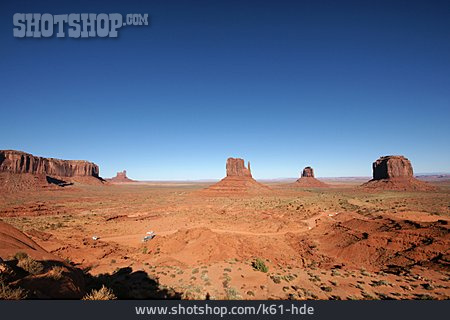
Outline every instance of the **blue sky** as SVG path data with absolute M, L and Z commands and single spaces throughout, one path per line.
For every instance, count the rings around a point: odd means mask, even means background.
M 19 149 L 36 155 L 69 159 L 86 159 L 99 164 L 102 176 L 109 177 L 124 169 L 134 179 L 157 180 L 222 178 L 227 157 L 241 157 L 251 161 L 255 178 L 296 177 L 304 166 L 313 165 L 317 176 L 371 176 L 371 162 L 383 155 L 402 154 L 411 160 L 416 172 L 450 172 L 450 1 L 137 1 L 129 0 L 100 2 L 84 1 L 3 1 L 0 5 L 0 119 L 0 149 Z M 15 12 L 34 13 L 146 13 L 150 15 L 151 26 L 122 27 L 118 39 L 106 38 L 80 39 L 52 37 L 47 39 L 13 38 L 12 16 Z

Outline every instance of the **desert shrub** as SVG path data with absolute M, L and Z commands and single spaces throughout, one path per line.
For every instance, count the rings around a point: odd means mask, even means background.
M 26 258 L 28 258 L 28 254 L 24 252 L 17 252 L 14 256 L 15 259 L 18 260 L 22 260 Z
M 59 280 L 63 277 L 64 267 L 60 266 L 53 266 L 49 272 L 47 276 L 55 280 Z
M 39 274 L 43 272 L 44 268 L 43 264 L 27 256 L 28 257 L 19 260 L 17 264 L 17 266 L 21 268 L 29 273 L 33 275 L 35 275 Z
M 386 286 L 390 284 L 386 281 L 384 280 L 380 280 L 378 281 L 373 281 L 369 284 L 374 287 L 381 286 Z
M 376 297 L 374 297 L 368 293 L 364 291 L 362 291 L 361 294 L 365 299 L 372 300 L 376 300 Z
M 333 269 L 331 273 L 332 276 L 339 276 L 342 274 L 340 272 L 335 269 Z
M 332 290 L 332 288 L 328 286 L 322 286 L 320 287 L 323 291 L 327 292 L 331 292 Z
M 117 299 L 117 298 L 112 290 L 108 288 L 103 285 L 99 290 L 92 290 L 91 293 L 90 293 L 83 297 L 83 300 L 113 300 Z
M 226 298 L 229 300 L 238 300 L 242 299 L 242 297 L 237 289 L 230 287 L 225 290 L 226 292 Z
M 309 280 L 313 282 L 320 282 L 321 280 L 321 278 L 317 275 L 313 275 Z
M 370 273 L 365 270 L 366 269 L 361 269 L 360 271 L 361 275 L 366 276 L 370 276 Z
M 414 294 L 415 298 L 413 299 L 420 300 L 433 300 L 433 297 L 431 295 L 427 294 Z
M 420 285 L 422 286 L 422 287 L 427 290 L 433 290 L 434 288 L 435 287 L 428 283 L 424 283 Z
M 271 275 L 270 277 L 274 283 L 278 284 L 281 283 L 281 277 L 277 275 Z
M 5 281 L 0 280 L 0 300 L 21 300 L 26 299 L 27 295 L 26 291 L 20 288 L 13 288 L 8 285 L 3 282 Z
M 269 269 L 265 264 L 263 260 L 259 258 L 258 258 L 252 262 L 252 266 L 255 270 L 260 271 L 262 272 L 267 273 Z

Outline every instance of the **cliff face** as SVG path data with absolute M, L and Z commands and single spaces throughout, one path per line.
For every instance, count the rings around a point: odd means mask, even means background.
M 314 172 L 313 168 L 309 167 L 305 167 L 303 170 L 301 177 L 314 177 Z
M 362 187 L 367 189 L 382 190 L 416 191 L 429 191 L 436 190 L 437 188 L 425 182 L 417 180 L 413 175 L 413 168 L 410 161 L 405 156 L 383 156 L 378 159 L 372 164 L 373 174 L 373 179 L 363 184 Z
M 248 162 L 248 168 L 245 167 L 244 160 L 239 158 L 228 158 L 226 164 L 226 176 L 231 176 L 252 177 L 250 167 L 250 162 Z
M 401 177 L 413 177 L 413 169 L 411 164 L 409 160 L 403 156 L 384 156 L 376 160 L 373 164 L 373 180 L 387 179 Z
M 78 160 L 64 160 L 49 158 L 37 157 L 24 152 L 12 150 L 0 150 L 0 172 L 19 173 L 42 174 L 50 176 L 67 177 L 77 177 L 86 176 L 99 178 L 99 167 L 95 164 L 91 162 Z

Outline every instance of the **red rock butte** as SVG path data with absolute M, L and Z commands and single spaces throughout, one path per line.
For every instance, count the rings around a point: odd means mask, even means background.
M 126 170 L 121 171 L 123 172 L 117 172 L 116 176 L 112 178 L 106 180 L 114 183 L 120 183 L 135 182 L 135 180 L 130 179 L 127 177 L 127 173 Z
M 391 155 L 389 156 L 383 156 L 376 160 L 372 165 L 373 175 L 373 179 L 363 184 L 361 187 L 371 189 L 389 190 L 410 191 L 415 191 L 413 190 L 422 191 L 434 190 L 437 188 L 417 179 L 413 177 L 413 168 L 410 161 L 406 157 L 397 155 Z
M 239 194 L 256 194 L 262 192 L 267 192 L 271 190 L 268 186 L 262 184 L 253 179 L 250 167 L 250 162 L 248 162 L 248 166 L 246 167 L 243 159 L 237 158 L 228 158 L 226 164 L 226 177 L 217 183 L 203 190 L 202 193 L 216 195 Z
M 20 151 L 12 150 L 0 150 L 0 187 L 11 188 L 16 190 L 25 189 L 38 186 L 44 186 L 49 184 L 64 185 L 74 182 L 78 182 L 90 184 L 103 182 L 99 175 L 99 167 L 94 163 L 82 160 L 65 160 L 50 158 L 38 157 L 31 154 Z
M 312 167 L 308 166 L 303 169 L 301 176 L 294 184 L 295 187 L 329 187 L 329 185 L 319 180 L 314 177 L 314 171 Z

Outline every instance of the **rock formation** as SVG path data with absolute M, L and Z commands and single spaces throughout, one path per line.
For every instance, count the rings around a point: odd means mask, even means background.
M 271 190 L 270 188 L 254 180 L 251 174 L 250 163 L 245 168 L 244 160 L 239 158 L 228 158 L 226 164 L 226 177 L 217 183 L 202 191 L 202 193 L 213 195 L 244 194 L 256 194 L 262 192 L 267 192 Z
M 373 179 L 377 180 L 394 178 L 399 177 L 413 177 L 413 169 L 411 164 L 409 160 L 402 156 L 383 156 L 374 162 L 372 166 L 373 170 Z
M 63 177 L 86 176 L 99 177 L 99 167 L 95 164 L 91 162 L 78 160 L 64 160 L 49 158 L 38 157 L 24 152 L 12 150 L 0 150 L 0 172 L 20 173 L 41 174 L 52 176 Z
M 245 167 L 244 160 L 239 158 L 228 158 L 226 164 L 226 176 L 239 176 L 252 177 L 250 167 L 250 162 L 248 162 L 248 168 Z
M 312 168 L 308 166 L 304 168 L 302 173 L 301 176 L 302 177 L 313 177 L 314 179 L 314 172 L 313 168 Z
M 107 181 L 109 181 L 113 183 L 123 183 L 134 182 L 134 180 L 128 178 L 126 170 L 121 171 L 123 172 L 117 172 L 116 176 L 110 179 L 107 179 Z
M 398 190 L 410 191 L 411 190 L 432 190 L 437 189 L 425 182 L 417 180 L 413 175 L 413 169 L 410 161 L 403 156 L 394 156 L 383 156 L 376 160 L 372 165 L 373 175 L 373 179 L 362 185 L 365 188 L 375 189 Z
M 303 169 L 301 176 L 294 184 L 295 187 L 330 187 L 325 183 L 321 181 L 320 181 L 314 177 L 314 171 L 312 167 L 308 166 Z
M 99 167 L 95 164 L 91 162 L 80 160 L 64 160 L 49 158 L 38 157 L 28 153 L 12 150 L 0 150 L 0 184 L 7 184 L 13 182 L 17 184 L 20 190 L 20 184 L 38 185 L 53 184 L 62 186 L 67 185 L 73 182 L 92 183 L 99 183 L 103 180 L 99 176 Z

